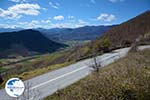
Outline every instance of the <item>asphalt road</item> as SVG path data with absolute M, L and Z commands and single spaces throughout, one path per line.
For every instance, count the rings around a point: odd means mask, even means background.
M 85 77 L 91 73 L 92 69 L 91 67 L 88 67 L 94 63 L 94 62 L 92 58 L 89 59 L 83 60 L 71 65 L 65 67 L 48 73 L 38 76 L 28 80 L 24 81 L 26 88 L 26 89 L 23 95 L 18 98 L 13 98 L 7 95 L 5 91 L 5 89 L 0 90 L 0 100 L 42 100 L 43 98 L 52 94 L 58 90 L 59 90 L 68 86 Z M 101 62 L 102 67 L 103 67 L 117 60 L 118 59 L 123 57 L 126 56 L 126 55 L 129 50 L 129 48 L 125 48 L 121 49 L 115 50 L 113 52 L 104 54 L 100 56 L 97 57 L 97 60 L 100 64 Z M 141 46 L 140 49 L 150 48 L 150 46 Z

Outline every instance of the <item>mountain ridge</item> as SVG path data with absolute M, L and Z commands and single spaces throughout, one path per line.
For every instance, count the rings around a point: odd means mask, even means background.
M 66 47 L 66 45 L 52 41 L 53 40 L 50 40 L 43 35 L 38 31 L 30 29 L 26 30 L 24 30 L 16 32 L 11 32 L 1 33 L 0 36 L 0 45 L 1 57 L 3 54 L 3 56 L 8 54 L 12 54 L 13 51 L 14 54 L 25 55 L 29 55 L 31 52 L 31 54 L 38 53 L 48 53 L 48 52 L 50 53 L 56 51 L 61 48 Z
M 117 25 L 111 25 L 109 26 L 87 26 L 76 28 L 61 28 L 45 29 L 35 29 L 41 32 L 47 37 L 53 40 L 67 41 L 74 40 L 93 40 L 100 36 L 102 36 L 104 32 L 108 31 L 110 29 L 115 26 Z

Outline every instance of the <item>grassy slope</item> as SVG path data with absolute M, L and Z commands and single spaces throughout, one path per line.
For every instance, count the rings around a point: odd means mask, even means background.
M 39 58 L 27 61 L 26 61 L 18 64 L 12 65 L 16 67 L 14 68 L 13 68 L 7 72 L 7 74 L 3 77 L 4 81 L 1 85 L 0 83 L 0 88 L 3 88 L 4 86 L 4 85 L 9 78 L 14 77 L 18 77 L 24 80 L 29 79 L 31 78 L 45 73 L 51 71 L 64 67 L 73 63 L 75 62 L 73 61 L 65 61 L 67 57 L 65 57 L 69 54 L 66 52 L 56 52 L 56 53 L 44 55 L 40 56 Z M 8 68 L 2 67 L 0 67 L 0 71 L 7 71 Z M 12 67 L 10 66 L 5 66 L 8 67 Z
M 121 59 L 108 66 L 101 69 L 99 73 L 94 73 L 90 75 L 84 79 L 62 90 L 60 90 L 56 93 L 53 95 L 46 98 L 44 99 L 47 100 L 149 100 L 150 96 L 150 49 L 148 49 L 146 50 L 134 53 L 129 53 L 127 57 Z

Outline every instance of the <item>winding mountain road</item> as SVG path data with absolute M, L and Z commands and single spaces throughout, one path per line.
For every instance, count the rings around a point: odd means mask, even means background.
M 74 83 L 90 74 L 92 70 L 91 66 L 90 68 L 89 66 L 93 64 L 94 62 L 92 58 L 84 60 L 83 60 L 71 65 L 65 67 L 57 70 L 52 71 L 47 73 L 33 78 L 25 81 L 24 82 L 27 89 L 25 91 L 23 95 L 18 98 L 13 98 L 7 95 L 5 89 L 0 90 L 0 100 L 41 100 L 47 96 L 51 95 L 52 94 L 58 90 L 66 87 Z M 101 63 L 102 67 L 103 67 L 117 60 L 118 59 L 123 57 L 127 55 L 127 51 L 128 52 L 130 48 L 124 48 L 122 49 L 114 50 L 113 52 L 104 54 L 100 56 L 97 57 L 97 61 Z M 140 46 L 139 49 L 144 50 L 142 49 L 149 48 L 150 48 L 150 46 Z

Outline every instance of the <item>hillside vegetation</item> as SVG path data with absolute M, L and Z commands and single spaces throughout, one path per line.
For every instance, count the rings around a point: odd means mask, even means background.
M 46 98 L 44 99 L 47 100 L 149 100 L 150 96 L 150 49 L 147 49 L 142 51 L 136 52 L 130 52 L 126 57 L 119 60 L 108 66 L 101 68 L 101 69 L 98 73 L 92 72 L 94 73 L 90 75 L 84 79 L 62 90 L 58 90 L 58 92 L 53 95 Z
M 119 46 L 119 47 L 128 45 L 135 41 L 138 37 L 139 39 L 139 36 L 143 36 L 147 33 L 150 32 L 150 11 L 147 11 L 143 13 L 125 22 L 124 22 L 117 26 L 112 28 L 108 31 L 106 32 L 104 36 L 109 38 L 111 42 L 112 42 L 114 47 Z M 98 38 L 97 42 L 99 40 Z

